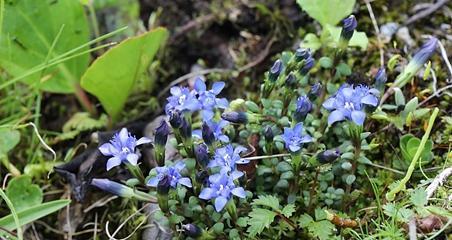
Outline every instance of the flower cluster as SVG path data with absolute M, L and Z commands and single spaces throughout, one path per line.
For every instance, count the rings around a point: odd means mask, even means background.
M 324 102 L 323 105 L 324 108 L 331 112 L 328 118 L 328 124 L 331 125 L 336 122 L 346 120 L 350 120 L 358 125 L 363 125 L 366 115 L 365 111 L 365 107 L 368 106 L 376 107 L 378 104 L 378 99 L 379 91 L 374 88 L 370 88 L 364 85 L 360 85 L 352 86 L 354 85 L 343 84 L 338 90 L 335 94 Z
M 153 177 L 148 180 L 147 185 L 153 187 L 157 187 L 158 183 L 165 177 L 168 176 L 170 180 L 169 184 L 172 188 L 176 188 L 178 183 L 179 184 L 192 188 L 192 184 L 190 178 L 186 177 L 181 177 L 183 176 L 179 173 L 185 168 L 185 163 L 181 161 L 178 161 L 174 166 L 166 167 L 168 166 L 158 167 L 155 168 L 157 175 Z
M 200 194 L 199 198 L 206 200 L 214 199 L 215 211 L 219 212 L 223 209 L 232 196 L 234 195 L 240 198 L 246 198 L 246 193 L 243 187 L 237 187 L 234 182 L 232 177 L 225 173 L 218 173 L 220 174 L 211 175 L 209 178 L 209 187 L 204 188 Z

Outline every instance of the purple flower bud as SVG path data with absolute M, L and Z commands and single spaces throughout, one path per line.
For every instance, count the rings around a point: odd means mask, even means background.
M 295 53 L 295 60 L 298 61 L 305 60 L 309 58 L 310 56 L 311 58 L 311 54 L 309 49 L 299 48 L 298 48 Z
M 173 111 L 170 113 L 169 120 L 169 121 L 171 125 L 174 129 L 179 129 L 181 127 L 183 119 L 183 117 L 179 111 Z
M 195 156 L 195 157 L 198 163 L 202 166 L 206 166 L 208 163 L 210 159 L 209 158 L 208 150 L 206 145 L 204 144 L 200 144 L 196 145 L 194 150 Z
M 134 196 L 134 194 L 133 189 L 130 188 L 126 186 L 113 181 L 111 181 L 107 179 L 103 179 L 93 178 L 91 182 L 91 185 L 95 186 L 100 189 L 104 191 L 106 191 L 112 194 L 122 197 L 130 198 Z
M 168 124 L 167 124 L 165 120 L 162 120 L 159 126 L 159 127 L 156 128 L 155 132 L 155 136 L 154 143 L 157 145 L 161 146 L 165 146 L 168 138 L 169 133 L 170 133 Z
M 414 56 L 405 69 L 414 74 L 421 68 L 423 64 L 427 62 L 427 61 L 435 51 L 438 43 L 438 39 L 434 37 L 431 37 L 428 41 L 424 43 L 422 47 L 419 50 Z
M 191 139 L 192 135 L 192 127 L 190 123 L 184 118 L 183 119 L 180 130 L 181 130 L 180 132 L 183 139 Z
M 340 152 L 337 150 L 327 150 L 320 152 L 317 156 L 317 160 L 321 163 L 330 163 L 337 159 L 340 155 Z
M 286 86 L 291 87 L 295 87 L 297 83 L 297 79 L 295 75 L 293 73 L 289 73 L 286 78 L 285 81 Z
M 381 94 L 384 90 L 386 81 L 387 81 L 387 77 L 385 69 L 383 67 L 379 69 L 375 77 L 375 88 L 381 92 Z
M 294 117 L 297 122 L 301 122 L 304 121 L 307 115 L 312 109 L 312 104 L 310 100 L 306 96 L 302 96 L 297 99 L 297 106 L 294 115 Z
M 354 15 L 350 15 L 350 16 L 346 18 L 342 21 L 343 25 L 341 33 L 341 39 L 343 39 L 347 41 L 348 42 L 352 37 L 355 30 L 357 26 L 357 21 Z
M 281 60 L 279 59 L 277 60 L 276 60 L 270 70 L 269 75 L 270 80 L 275 81 L 280 74 L 282 70 L 283 66 L 283 64 Z
M 186 225 L 182 225 L 183 230 L 185 235 L 190 236 L 188 237 L 196 238 L 202 235 L 202 229 L 197 226 L 193 224 L 184 224 Z
M 206 181 L 209 175 L 208 176 L 208 172 L 207 170 L 203 170 L 198 172 L 197 172 L 195 176 L 196 181 L 199 183 L 204 184 Z
M 264 132 L 264 136 L 266 141 L 269 142 L 273 142 L 274 134 L 271 126 L 266 126 Z
M 321 89 L 322 91 L 322 87 L 321 83 L 318 82 L 313 85 L 312 86 L 308 94 L 308 98 L 312 101 L 316 100 L 319 95 L 320 97 Z
M 215 141 L 215 137 L 214 133 L 207 123 L 205 121 L 202 126 L 202 137 L 205 143 L 209 146 L 211 146 Z
M 157 185 L 157 193 L 160 195 L 167 195 L 171 186 L 171 177 L 167 174 L 165 174 L 159 181 Z
M 315 64 L 315 60 L 311 57 L 309 57 L 309 58 L 305 60 L 305 62 L 303 66 L 300 70 L 301 75 L 306 75 L 311 69 L 314 65 Z
M 225 120 L 234 123 L 238 123 L 238 124 L 242 123 L 245 124 L 248 122 L 248 118 L 246 113 L 244 112 L 225 112 L 220 116 Z

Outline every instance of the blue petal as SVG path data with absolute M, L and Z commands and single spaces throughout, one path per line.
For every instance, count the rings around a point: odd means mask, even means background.
M 342 92 L 343 96 L 347 99 L 348 99 L 352 98 L 354 93 L 354 89 L 350 87 L 346 87 L 344 88 L 343 88 L 341 92 Z
M 182 161 L 178 161 L 174 166 L 174 168 L 178 171 L 180 171 L 184 169 L 185 167 L 185 163 Z
M 217 107 L 223 109 L 225 109 L 229 107 L 229 103 L 227 99 L 225 98 L 217 98 L 216 101 Z
M 324 108 L 330 111 L 331 111 L 336 108 L 334 107 L 335 99 L 335 98 L 331 97 L 327 99 L 322 105 Z
M 198 138 L 198 139 L 202 139 L 202 131 L 199 129 L 194 130 L 192 132 L 192 136 Z
M 219 140 L 224 143 L 230 142 L 229 141 L 229 140 L 228 136 L 224 135 L 220 135 L 218 138 L 218 140 Z
M 303 123 L 301 122 L 299 123 L 297 123 L 294 128 L 293 131 L 294 132 L 296 136 L 300 136 L 301 132 L 302 134 L 303 128 Z
M 216 198 L 215 199 L 215 209 L 218 213 L 219 212 L 223 209 L 226 204 L 228 200 L 224 197 L 220 196 Z
M 313 140 L 311 136 L 307 135 L 306 135 L 301 138 L 301 142 L 304 143 L 312 142 L 312 140 Z
M 183 185 L 187 187 L 190 187 L 191 189 L 192 185 L 191 180 L 189 178 L 185 177 L 181 178 L 178 180 L 178 183 Z
M 213 111 L 209 110 L 204 110 L 201 112 L 202 116 L 202 117 L 204 121 L 208 121 L 212 119 L 214 116 L 214 115 Z
M 126 143 L 129 136 L 129 134 L 126 128 L 122 128 L 120 132 L 119 133 L 119 139 L 121 143 Z
M 216 95 L 218 95 L 223 89 L 225 85 L 225 83 L 221 81 L 219 82 L 217 82 L 213 83 L 212 88 L 212 92 Z
M 199 196 L 200 199 L 208 200 L 213 198 L 216 197 L 216 190 L 212 188 L 204 188 L 201 192 Z
M 205 92 L 206 90 L 206 85 L 203 80 L 199 77 L 197 77 L 194 84 L 194 89 L 198 92 Z
M 111 156 L 113 155 L 113 151 L 114 147 L 112 144 L 108 143 L 105 143 L 103 144 L 98 148 L 101 153 L 105 156 Z
M 235 180 L 243 176 L 244 174 L 243 172 L 235 170 L 235 172 L 234 170 L 231 174 L 232 179 Z
M 152 141 L 150 139 L 146 137 L 141 137 L 143 138 L 138 139 L 136 143 L 136 146 L 149 143 Z
M 368 95 L 364 97 L 361 99 L 361 103 L 368 105 L 375 106 L 379 105 L 378 104 L 378 100 L 374 95 L 368 94 Z
M 153 187 L 157 187 L 158 183 L 160 179 L 158 176 L 156 176 L 151 178 L 150 178 L 147 183 L 147 185 Z
M 336 111 L 331 112 L 329 116 L 328 117 L 328 124 L 331 125 L 336 122 L 344 120 L 345 116 L 344 115 L 341 111 L 338 110 L 334 110 Z
M 366 115 L 364 112 L 360 111 L 353 111 L 351 114 L 352 121 L 356 123 L 358 125 L 363 125 Z
M 296 152 L 300 150 L 301 149 L 299 145 L 291 144 L 289 146 L 289 150 L 292 152 Z
M 107 171 L 108 171 L 112 168 L 120 165 L 121 163 L 121 159 L 118 157 L 113 157 L 109 159 L 108 160 L 106 166 Z
M 182 92 L 181 88 L 176 86 L 177 87 L 173 87 L 170 89 L 170 93 L 174 96 L 179 96 L 183 93 Z
M 129 163 L 135 166 L 136 165 L 137 165 L 138 158 L 139 158 L 138 154 L 133 153 L 129 153 L 131 154 L 128 154 L 126 158 Z
M 242 187 L 239 187 L 232 189 L 231 193 L 238 197 L 243 198 L 247 197 L 246 196 L 246 193 L 244 189 Z

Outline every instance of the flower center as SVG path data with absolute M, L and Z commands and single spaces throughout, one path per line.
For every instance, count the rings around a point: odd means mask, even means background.
M 183 96 L 180 96 L 178 100 L 179 104 L 183 104 L 184 103 L 186 99 L 186 95 L 181 95 Z
M 351 102 L 345 102 L 344 108 L 346 109 L 353 110 L 355 109 L 354 104 Z
M 122 147 L 121 152 L 124 153 L 130 153 L 131 152 L 129 148 L 127 147 Z

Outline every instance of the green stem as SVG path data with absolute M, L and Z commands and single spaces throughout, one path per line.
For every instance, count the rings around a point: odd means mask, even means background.
M 438 114 L 439 110 L 438 108 L 435 108 L 429 120 L 428 126 L 421 140 L 421 142 L 413 158 L 405 176 L 399 183 L 396 187 L 386 194 L 386 199 L 389 201 L 393 201 L 395 198 L 396 194 L 403 190 L 404 189 L 406 184 L 409 180 L 413 172 L 417 162 L 422 152 L 429 137 L 431 131 L 433 127 L 434 122 Z
M 0 188 L 0 195 L 5 201 L 10 210 L 17 228 L 17 232 L 18 238 L 19 240 L 23 240 L 23 235 L 22 230 L 17 213 L 12 203 L 8 197 L 6 195 L 4 191 Z

